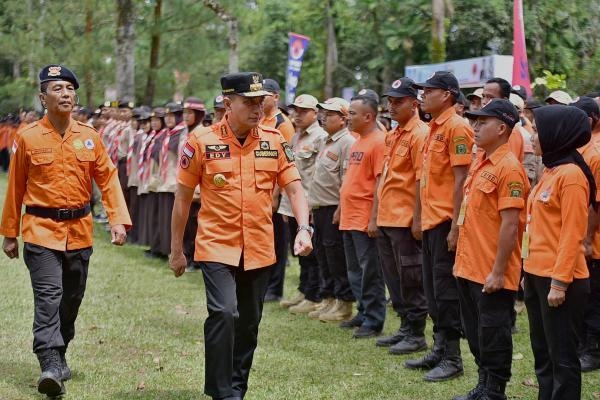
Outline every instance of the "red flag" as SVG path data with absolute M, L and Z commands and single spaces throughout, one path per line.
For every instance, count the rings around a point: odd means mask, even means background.
M 514 0 L 513 11 L 513 71 L 512 84 L 524 87 L 529 97 L 531 94 L 531 84 L 529 75 L 527 54 L 526 51 L 525 37 L 523 17 L 523 7 L 522 0 Z

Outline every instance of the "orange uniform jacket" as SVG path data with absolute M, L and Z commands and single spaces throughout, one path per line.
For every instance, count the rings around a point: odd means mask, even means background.
M 178 172 L 178 183 L 193 189 L 200 184 L 201 202 L 202 206 L 198 215 L 198 232 L 196 238 L 195 260 L 221 263 L 232 266 L 239 266 L 242 253 L 245 270 L 271 266 L 275 261 L 272 220 L 272 193 L 275 183 L 282 187 L 301 178 L 293 162 L 293 153 L 278 131 L 264 126 L 253 129 L 241 146 L 225 119 L 211 126 L 197 129 L 191 132 L 182 150 Z
M 473 131 L 468 122 L 456 114 L 455 108 L 450 107 L 430 123 L 430 132 L 423 148 L 423 163 L 420 180 L 420 191 L 422 210 L 422 230 L 431 229 L 444 222 L 452 219 L 454 207 L 453 201 L 454 181 L 454 175 L 452 167 L 459 166 L 469 166 L 472 160 Z
M 597 189 L 596 194 L 596 200 L 600 205 L 600 142 L 596 141 L 592 140 L 587 144 L 579 149 L 582 156 L 590 168 L 594 176 Z M 592 237 L 592 259 L 596 260 L 600 259 L 600 226 Z
M 274 116 L 270 118 L 265 117 L 261 122 L 261 124 L 278 130 L 284 138 L 286 142 L 291 143 L 292 139 L 295 134 L 295 130 L 293 125 L 289 118 L 283 114 L 279 109 Z
M 385 163 L 384 172 L 378 193 L 379 201 L 378 208 L 377 225 L 384 227 L 411 227 L 416 199 L 416 182 L 419 178 L 422 161 L 422 148 L 430 128 L 415 115 L 403 128 L 398 127 L 386 137 Z
M 515 126 L 512 131 L 509 137 L 508 144 L 510 149 L 518 160 L 518 161 L 522 163 L 524 159 L 524 140 L 519 127 Z
M 526 174 L 521 164 L 513 154 L 509 144 L 503 144 L 486 159 L 483 151 L 477 153 L 477 157 L 472 164 L 465 184 L 463 201 L 466 206 L 464 221 L 460 228 L 454 270 L 454 275 L 477 283 L 484 284 L 487 276 L 491 273 L 496 258 L 501 220 L 500 211 L 512 208 L 521 210 L 518 234 L 514 239 L 515 247 L 508 260 L 505 271 L 505 289 L 517 291 L 521 272 L 521 251 L 520 247 L 522 234 L 525 223 L 525 203 L 530 187 Z
M 571 283 L 574 278 L 578 279 L 587 278 L 589 274 L 584 254 L 583 240 L 586 236 L 588 215 L 589 186 L 586 177 L 580 168 L 574 164 L 565 164 L 549 169 L 545 169 L 540 181 L 533 190 L 528 200 L 528 231 L 530 239 L 529 250 L 529 255 L 524 261 L 524 270 L 530 274 L 551 278 L 567 284 Z
M 46 115 L 42 120 L 35 122 L 24 128 L 16 138 L 13 147 L 16 151 L 11 160 L 7 192 L 0 229 L 0 235 L 13 238 L 19 236 L 22 204 L 39 207 L 77 209 L 89 204 L 92 194 L 92 178 L 96 181 L 102 192 L 102 197 L 111 225 L 123 224 L 127 227 L 131 227 L 131 222 L 120 186 L 116 169 L 109 159 L 101 139 L 96 131 L 87 125 L 72 120 L 63 137 L 55 130 Z M 92 246 L 92 236 L 93 224 L 91 215 L 78 219 L 61 221 L 24 214 L 22 224 L 23 241 L 59 251 L 73 250 Z

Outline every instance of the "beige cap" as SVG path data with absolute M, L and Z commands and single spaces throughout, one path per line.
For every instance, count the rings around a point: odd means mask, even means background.
M 316 107 L 326 110 L 338 112 L 346 116 L 349 114 L 349 103 L 345 99 L 337 97 L 332 98 L 328 99 L 323 103 L 318 103 Z
M 559 90 L 558 90 L 551 93 L 550 94 L 545 100 L 547 103 L 549 99 L 552 99 L 563 105 L 567 105 L 573 102 L 573 100 L 569 94 L 563 91 Z
M 294 107 L 310 109 L 317 111 L 317 107 L 318 101 L 314 96 L 307 94 L 303 94 L 296 97 L 294 103 L 289 106 L 290 107 Z
M 524 111 L 523 110 L 525 106 L 524 100 L 518 95 L 514 93 L 511 93 L 509 98 L 510 102 L 520 111 Z
M 477 97 L 480 99 L 484 98 L 483 97 L 483 88 L 479 88 L 474 91 L 474 92 L 467 95 L 467 99 L 471 100 L 473 97 Z

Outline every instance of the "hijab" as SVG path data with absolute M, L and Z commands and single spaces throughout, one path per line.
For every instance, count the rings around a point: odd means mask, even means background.
M 548 168 L 571 163 L 580 167 L 589 183 L 589 202 L 595 209 L 596 184 L 591 170 L 577 149 L 588 143 L 591 138 L 591 129 L 587 114 L 579 108 L 562 105 L 551 105 L 542 107 L 533 110 L 540 144 L 542 152 L 542 162 Z

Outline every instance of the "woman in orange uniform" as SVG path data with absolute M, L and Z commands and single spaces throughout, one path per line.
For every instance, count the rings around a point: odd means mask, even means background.
M 584 112 L 574 107 L 552 105 L 534 110 L 537 134 L 532 135 L 534 151 L 541 156 L 545 168 L 538 184 L 532 191 L 528 201 L 526 230 L 523 240 L 522 253 L 524 260 L 525 280 L 525 301 L 528 313 L 531 344 L 535 360 L 535 370 L 539 386 L 538 400 L 573 400 L 581 398 L 581 369 L 577 351 L 578 336 L 581 330 L 583 315 L 590 288 L 583 244 L 586 233 L 589 203 L 595 206 L 596 187 L 592 173 L 577 149 L 590 141 L 591 131 L 587 116 Z

